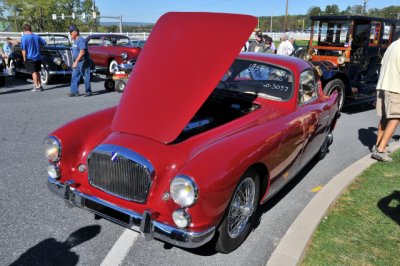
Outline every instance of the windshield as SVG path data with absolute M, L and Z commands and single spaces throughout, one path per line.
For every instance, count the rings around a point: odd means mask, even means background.
M 287 70 L 274 65 L 252 61 L 237 59 L 231 66 L 222 78 L 216 89 L 234 91 L 251 94 L 257 94 L 258 96 L 275 100 L 281 101 L 290 99 L 293 93 L 293 74 Z
M 105 45 L 109 45 L 114 46 L 112 45 L 123 46 L 130 46 L 132 45 L 131 40 L 127 37 L 119 37 L 113 36 L 111 37 L 104 37 L 104 43 Z
M 329 21 L 314 21 L 314 29 L 316 34 L 318 34 L 318 45 L 321 46 L 348 47 L 349 43 L 349 29 L 352 21 L 337 21 L 331 20 Z
M 47 44 L 45 45 L 50 46 L 66 46 L 70 47 L 71 45 L 69 40 L 67 36 L 59 35 L 40 35 L 46 42 Z

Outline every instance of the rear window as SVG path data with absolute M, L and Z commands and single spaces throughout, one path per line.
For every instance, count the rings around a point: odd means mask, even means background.
M 233 90 L 244 93 L 257 94 L 258 96 L 275 100 L 284 101 L 290 99 L 293 93 L 293 75 L 289 70 L 273 65 L 251 61 L 245 60 L 236 60 L 224 75 L 217 89 Z

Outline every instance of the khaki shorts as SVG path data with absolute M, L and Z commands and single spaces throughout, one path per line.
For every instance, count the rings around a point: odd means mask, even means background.
M 400 118 L 400 95 L 399 93 L 389 92 L 391 91 L 378 90 L 377 93 L 377 100 L 376 105 L 377 115 L 385 117 L 389 119 L 392 118 Z

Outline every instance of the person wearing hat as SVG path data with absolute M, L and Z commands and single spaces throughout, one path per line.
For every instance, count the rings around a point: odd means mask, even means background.
M 70 97 L 74 97 L 79 96 L 79 84 L 82 77 L 83 77 L 85 86 L 85 96 L 91 96 L 92 94 L 90 78 L 90 73 L 91 69 L 90 64 L 90 58 L 87 45 L 84 38 L 79 35 L 79 29 L 74 25 L 70 27 L 70 34 L 73 41 L 72 50 L 73 62 L 72 66 L 73 70 L 71 78 Z
M 258 52 L 262 53 L 265 52 L 266 48 L 265 43 L 263 39 L 263 35 L 261 31 L 257 31 L 255 34 L 256 36 L 256 40 L 250 43 L 248 48 L 247 52 Z
M 21 49 L 24 62 L 25 68 L 28 72 L 32 74 L 32 78 L 34 85 L 32 92 L 39 92 L 44 90 L 41 82 L 40 73 L 42 64 L 41 60 L 40 47 L 46 45 L 46 41 L 41 38 L 41 37 L 37 35 L 32 32 L 31 25 L 27 23 L 23 25 L 24 34 L 21 38 Z

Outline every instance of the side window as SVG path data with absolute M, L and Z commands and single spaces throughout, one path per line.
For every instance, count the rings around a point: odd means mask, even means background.
M 88 46 L 99 46 L 101 44 L 101 40 L 98 38 L 91 38 L 93 39 L 89 39 L 88 44 Z
M 392 32 L 394 27 L 392 27 L 392 25 L 390 23 L 384 22 L 384 32 L 382 38 L 382 45 L 383 47 L 387 47 L 390 44 L 391 40 Z
M 300 76 L 299 88 L 298 99 L 298 105 L 302 105 L 313 100 L 317 98 L 317 91 L 318 85 L 317 85 L 314 73 L 312 70 L 308 70 L 303 72 Z

